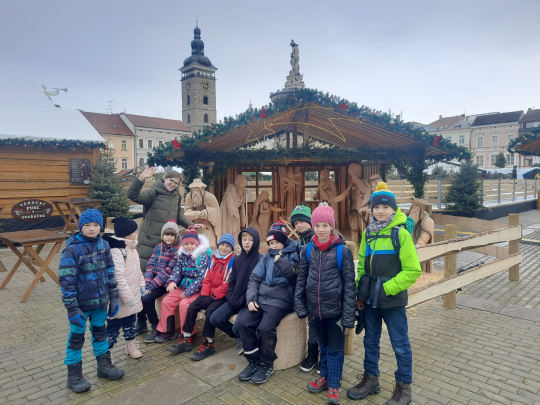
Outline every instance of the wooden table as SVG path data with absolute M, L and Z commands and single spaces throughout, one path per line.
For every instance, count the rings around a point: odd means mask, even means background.
M 29 230 L 25 231 L 0 233 L 0 238 L 19 258 L 0 286 L 0 290 L 5 288 L 21 264 L 23 263 L 34 273 L 35 277 L 20 302 L 26 302 L 39 280 L 45 283 L 44 272 L 47 272 L 54 281 L 60 286 L 58 278 L 54 272 L 50 269 L 49 265 L 55 255 L 59 250 L 62 244 L 69 236 L 63 233 L 54 232 L 45 230 Z M 46 244 L 54 244 L 47 257 L 43 260 L 39 255 L 43 248 Z M 14 244 L 19 243 L 23 248 L 22 253 Z M 35 266 L 41 266 L 38 270 Z M 37 245 L 36 250 L 32 247 Z
M 0 272 L 7 272 L 7 270 L 1 260 L 0 261 Z M 0 218 L 3 212 L 3 208 L 1 206 L 0 209 Z
M 69 230 L 73 234 L 78 231 L 78 220 L 80 217 L 82 212 L 90 206 L 92 205 L 97 208 L 103 200 L 95 199 L 77 198 L 72 199 L 60 200 L 51 200 L 51 202 L 60 214 L 65 223 L 65 226 L 63 231 L 64 235 Z M 67 212 L 64 212 L 61 207 L 61 203 L 67 206 Z

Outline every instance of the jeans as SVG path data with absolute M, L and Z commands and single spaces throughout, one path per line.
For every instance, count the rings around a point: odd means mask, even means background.
M 344 329 L 341 325 L 341 317 L 332 319 L 322 320 L 313 319 L 313 325 L 316 330 L 320 349 L 320 375 L 327 378 L 329 388 L 339 388 L 341 384 L 344 360 Z
M 365 357 L 364 363 L 365 373 L 378 376 L 380 375 L 378 365 L 380 354 L 380 341 L 383 319 L 387 327 L 390 339 L 395 355 L 398 367 L 395 373 L 395 381 L 407 384 L 412 384 L 412 369 L 413 357 L 408 335 L 408 329 L 406 311 L 405 307 L 383 308 L 379 307 L 375 309 L 370 305 L 365 304 L 365 335 L 364 339 Z
M 159 322 L 159 318 L 156 310 L 155 303 L 156 299 L 167 293 L 165 285 L 151 290 L 150 294 L 144 295 L 142 297 L 143 310 L 139 314 L 143 315 L 138 315 L 139 321 L 143 317 L 145 323 L 146 320 L 145 315 L 147 316 L 152 328 L 156 328 Z
M 203 328 L 203 337 L 213 339 L 215 334 L 215 326 L 210 321 L 210 319 L 215 310 L 225 303 L 224 299 L 215 300 L 212 296 L 200 296 L 189 305 L 183 327 L 183 332 L 191 334 L 193 333 L 198 312 L 203 308 L 205 311 L 205 320 Z
M 92 336 L 92 344 L 94 356 L 99 356 L 105 353 L 109 350 L 109 344 L 107 340 L 107 333 L 105 323 L 107 315 L 107 311 L 101 308 L 97 308 L 92 311 L 84 312 L 84 314 L 88 319 Z M 68 365 L 79 363 L 82 359 L 82 349 L 85 340 L 86 322 L 84 321 L 84 327 L 76 326 L 70 323 L 70 331 L 67 342 L 66 357 L 64 363 Z
M 126 317 L 117 319 L 109 319 L 107 323 L 107 339 L 109 343 L 109 349 L 113 348 L 117 341 L 121 327 L 123 330 L 123 336 L 126 341 L 134 340 L 136 335 L 136 329 L 137 316 L 133 314 Z
M 240 338 L 239 327 L 239 320 L 243 312 L 247 310 L 247 308 L 243 307 L 238 311 L 234 309 L 230 306 L 228 302 L 226 302 L 215 311 L 210 318 L 210 322 L 225 333 L 232 338 Z M 229 320 L 229 318 L 237 313 L 237 317 L 233 325 Z

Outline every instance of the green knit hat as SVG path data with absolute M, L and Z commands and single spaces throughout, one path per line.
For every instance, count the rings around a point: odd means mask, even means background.
M 310 208 L 304 203 L 300 203 L 300 204 L 296 206 L 293 210 L 291 214 L 291 222 L 294 227 L 295 220 L 296 221 L 300 220 L 306 222 L 310 224 L 311 227 L 311 219 L 312 213 Z

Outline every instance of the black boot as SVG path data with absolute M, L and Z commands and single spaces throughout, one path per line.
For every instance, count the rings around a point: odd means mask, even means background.
M 259 363 L 258 369 L 256 371 L 253 375 L 251 379 L 251 381 L 257 384 L 261 384 L 265 383 L 268 379 L 274 372 L 273 368 L 273 364 L 271 364 Z
M 407 405 L 412 402 L 411 385 L 409 384 L 405 384 L 401 382 L 396 382 L 396 385 L 394 389 L 392 397 L 386 402 L 386 405 Z
M 175 317 L 174 315 L 170 315 L 167 319 L 167 331 L 164 333 L 159 332 L 156 337 L 154 341 L 157 343 L 163 343 L 167 341 L 175 338 L 176 331 L 175 330 Z
M 106 378 L 110 380 L 118 380 L 124 376 L 124 371 L 118 368 L 113 365 L 111 360 L 110 351 L 96 357 L 98 365 L 97 370 L 97 376 L 101 378 Z
M 253 375 L 257 371 L 258 367 L 258 362 L 250 362 L 246 368 L 238 375 L 239 380 L 242 381 L 250 381 Z
M 148 331 L 146 319 L 145 321 L 138 320 L 136 326 L 136 335 L 138 335 L 144 333 Z
M 313 343 L 308 343 L 308 352 L 307 356 L 303 362 L 301 364 L 301 370 L 305 372 L 310 372 L 318 362 L 319 351 L 319 347 L 317 342 Z
M 67 366 L 68 370 L 68 375 L 67 388 L 71 389 L 76 393 L 82 393 L 87 391 L 91 389 L 91 384 L 87 381 L 82 373 L 82 360 L 80 362 L 73 364 Z
M 347 392 L 347 397 L 354 400 L 358 400 L 366 398 L 369 394 L 378 394 L 381 390 L 378 379 L 378 376 L 372 375 L 364 374 L 360 383 L 355 386 L 350 388 Z

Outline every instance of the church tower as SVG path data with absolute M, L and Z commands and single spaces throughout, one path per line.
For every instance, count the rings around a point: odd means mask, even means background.
M 217 69 L 204 54 L 204 43 L 201 39 L 201 31 L 197 25 L 194 32 L 194 38 L 191 43 L 192 55 L 183 61 L 183 66 L 179 69 L 182 74 L 182 121 L 192 132 L 203 128 L 204 125 L 208 125 L 217 121 L 216 102 L 216 83 L 215 72 Z

